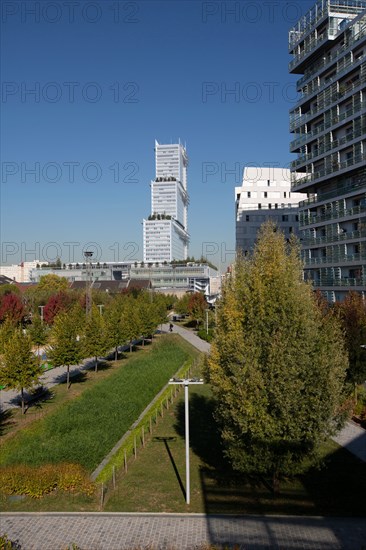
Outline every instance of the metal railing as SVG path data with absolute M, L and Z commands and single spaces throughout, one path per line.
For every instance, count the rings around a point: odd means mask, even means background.
M 322 257 L 308 258 L 304 258 L 304 265 L 306 266 L 322 264 L 337 264 L 337 265 L 345 263 L 358 261 L 362 259 L 360 253 L 354 253 L 356 254 L 340 255 L 336 254 Z
M 301 208 L 311 204 L 319 203 L 333 198 L 342 196 L 349 193 L 358 192 L 362 188 L 366 189 L 366 169 L 362 169 L 360 173 L 355 176 L 342 180 L 343 185 L 340 186 L 333 190 L 324 193 L 320 193 L 320 192 L 316 195 L 310 195 L 309 198 L 299 202 L 299 207 Z
M 345 120 L 350 117 L 355 115 L 359 113 L 361 115 L 366 106 L 366 101 L 357 101 L 353 106 L 342 113 L 335 115 L 331 117 L 324 123 L 320 125 L 312 131 L 307 132 L 291 142 L 290 145 L 290 150 L 293 151 L 299 147 L 305 144 L 333 126 Z
M 365 205 L 361 205 L 350 208 L 340 209 L 342 208 L 332 210 L 332 211 L 321 214 L 310 213 L 300 212 L 299 217 L 299 227 L 301 228 L 305 226 L 311 225 L 333 219 L 343 218 L 344 217 L 357 215 L 366 212 L 366 203 Z
M 308 174 L 302 178 L 298 179 L 293 178 L 291 185 L 292 190 L 295 190 L 305 184 L 313 182 L 325 176 L 333 174 L 340 171 L 354 166 L 362 162 L 366 161 L 366 153 L 363 153 L 346 160 L 338 162 L 339 161 L 334 161 L 331 166 L 327 166 L 320 170 L 316 172 Z
M 347 232 L 328 235 L 317 237 L 306 237 L 301 239 L 302 246 L 306 246 L 327 244 L 345 241 L 348 241 L 357 239 L 366 238 L 366 229 L 362 230 L 348 231 Z
M 298 156 L 298 158 L 291 162 L 291 168 L 294 169 L 305 164 L 309 161 L 323 155 L 328 152 L 336 149 L 343 146 L 364 135 L 366 135 L 366 124 L 357 126 L 352 132 L 349 132 L 344 136 L 329 143 L 323 143 L 316 151 Z
M 339 279 L 332 277 L 326 277 L 312 282 L 314 287 L 366 287 L 366 277 L 356 278 L 346 277 Z

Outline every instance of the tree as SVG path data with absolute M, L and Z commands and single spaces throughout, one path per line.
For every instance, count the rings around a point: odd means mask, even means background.
M 186 293 L 178 300 L 174 306 L 174 309 L 178 314 L 187 315 L 189 314 L 189 303 L 191 296 L 190 294 Z
M 103 317 L 100 313 L 97 307 L 93 305 L 91 310 L 86 319 L 83 332 L 83 338 L 82 343 L 83 353 L 85 357 L 95 357 L 95 372 L 97 372 L 98 364 L 98 357 L 104 354 L 108 350 L 108 346 L 105 323 Z
M 80 307 L 75 306 L 72 311 L 59 313 L 56 318 L 50 334 L 50 347 L 47 354 L 55 366 L 67 366 L 67 388 L 70 388 L 70 379 L 69 375 L 70 365 L 78 364 L 83 357 L 80 338 L 81 328 L 81 321 L 82 315 Z
M 56 293 L 56 292 L 65 291 L 69 288 L 69 282 L 65 277 L 61 277 L 54 274 L 49 274 L 47 275 L 41 276 L 38 285 L 38 290 L 50 291 Z M 61 262 L 60 265 L 61 268 Z
M 283 235 L 272 223 L 262 225 L 253 257 L 238 259 L 232 276 L 224 286 L 222 298 L 218 306 L 216 332 L 206 371 L 217 401 L 215 416 L 219 422 L 226 455 L 236 470 L 271 476 L 274 491 L 278 491 L 280 475 L 289 475 L 302 470 L 304 459 L 317 456 L 320 443 L 337 430 L 342 422 L 343 385 L 348 361 L 342 333 L 334 315 L 322 315 L 310 286 L 303 282 L 298 242 L 292 238 L 288 246 Z
M 2 322 L 6 319 L 8 319 L 14 323 L 20 323 L 25 315 L 25 311 L 23 303 L 21 299 L 18 295 L 13 293 L 9 293 L 2 296 L 0 304 L 0 321 Z
M 48 332 L 48 328 L 46 324 L 42 322 L 41 318 L 38 313 L 32 316 L 32 322 L 28 330 L 29 335 L 31 339 L 33 345 L 37 347 L 38 356 L 39 354 L 39 348 L 45 344 L 47 340 Z
M 200 322 L 204 319 L 205 314 L 205 310 L 208 308 L 207 303 L 204 297 L 200 292 L 196 292 L 190 296 L 188 304 L 188 310 L 191 316 L 195 319 L 198 327 Z
M 43 313 L 43 317 L 45 322 L 50 325 L 54 322 L 55 318 L 60 312 L 64 312 L 70 307 L 71 303 L 71 299 L 70 295 L 62 291 L 61 291 L 51 296 L 44 307 Z
M 144 294 L 142 294 L 138 302 L 138 309 L 140 320 L 141 326 L 140 326 L 142 338 L 143 346 L 147 337 L 152 336 L 156 329 L 157 325 L 157 317 L 155 309 L 155 305 L 149 301 L 149 297 Z
M 39 362 L 32 352 L 32 344 L 29 336 L 25 335 L 21 329 L 16 329 L 4 346 L 0 364 L 0 384 L 5 385 L 7 390 L 13 389 L 21 392 L 21 404 L 23 415 L 25 411 L 24 389 L 29 388 L 37 384 L 42 373 L 42 370 Z
M 116 297 L 114 301 L 112 302 L 106 307 L 105 316 L 107 339 L 109 346 L 115 348 L 115 360 L 119 359 L 118 358 L 118 347 L 123 341 L 122 318 L 122 302 L 121 297 Z
M 140 317 L 137 305 L 137 301 L 134 297 L 129 297 L 124 300 L 122 311 L 121 323 L 122 327 L 122 338 L 129 342 L 130 352 L 134 351 L 133 350 L 133 340 L 137 339 L 141 334 L 142 325 L 140 321 Z
M 7 294 L 15 294 L 20 295 L 21 293 L 20 289 L 14 284 L 10 283 L 8 283 L 0 285 L 0 296 L 3 296 Z
M 357 385 L 365 381 L 366 377 L 366 349 L 360 347 L 366 344 L 366 303 L 361 294 L 354 292 L 349 292 L 343 302 L 336 304 L 335 309 L 339 316 L 345 333 L 346 345 L 348 353 L 349 363 L 349 367 L 347 371 L 347 381 L 351 383 L 355 391 L 355 397 L 357 401 Z

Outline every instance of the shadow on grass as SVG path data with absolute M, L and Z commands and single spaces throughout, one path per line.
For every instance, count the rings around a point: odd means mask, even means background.
M 85 382 L 86 382 L 87 377 L 87 373 L 83 371 L 77 371 L 74 373 L 70 371 L 70 384 L 81 384 Z M 65 368 L 65 372 L 57 376 L 52 380 L 56 384 L 60 384 L 65 383 L 66 385 L 67 377 L 67 372 Z
M 190 448 L 201 459 L 200 474 L 201 487 L 207 514 L 279 514 L 366 517 L 366 464 L 345 449 L 337 447 L 330 441 L 323 451 L 324 457 L 321 469 L 311 466 L 305 474 L 282 479 L 279 494 L 274 495 L 269 481 L 259 474 L 245 474 L 233 471 L 230 465 L 224 456 L 219 432 L 213 417 L 214 402 L 212 398 L 192 393 L 190 395 Z M 184 402 L 180 401 L 177 406 L 175 429 L 180 436 L 184 437 L 185 427 Z
M 171 436 L 167 437 L 162 436 L 158 436 L 153 438 L 153 441 L 160 442 L 164 442 L 165 447 L 167 452 L 173 468 L 178 482 L 184 498 L 186 501 L 186 491 L 185 489 L 181 478 L 177 467 L 169 446 L 168 443 L 170 441 L 175 441 L 176 439 L 177 438 Z
M 0 411 L 0 436 L 7 432 L 11 427 L 14 423 L 13 416 L 13 412 L 9 409 L 4 410 Z

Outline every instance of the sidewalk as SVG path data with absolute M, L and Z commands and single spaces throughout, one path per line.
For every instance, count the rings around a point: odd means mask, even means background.
M 73 542 L 82 550 L 195 550 L 198 546 L 210 544 L 218 548 L 250 550 L 271 549 L 306 550 L 364 550 L 366 546 L 366 526 L 363 518 L 339 518 L 279 516 L 207 516 L 203 514 L 157 514 L 95 513 L 3 513 L 1 520 L 1 532 L 6 533 L 11 540 L 17 541 L 22 550 L 67 550 Z

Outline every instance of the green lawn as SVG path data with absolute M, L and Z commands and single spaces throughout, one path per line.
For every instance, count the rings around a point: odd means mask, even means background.
M 108 377 L 84 391 L 75 399 L 62 405 L 53 413 L 20 432 L 3 445 L 0 460 L 0 465 L 19 464 L 39 465 L 45 463 L 73 462 L 80 464 L 90 471 L 95 468 L 170 378 L 182 365 L 187 358 L 195 354 L 192 348 L 176 335 L 162 337 L 144 353 L 137 353 L 130 356 L 123 366 Z
M 323 449 L 324 463 L 322 470 L 310 470 L 304 475 L 282 481 L 280 495 L 274 497 L 266 480 L 259 476 L 245 476 L 234 473 L 222 457 L 219 437 L 212 419 L 213 404 L 208 386 L 190 386 L 191 504 L 187 506 L 184 499 L 185 477 L 184 407 L 182 391 L 176 404 L 159 423 L 150 443 L 130 464 L 127 476 L 121 472 L 115 492 L 110 491 L 104 510 L 109 511 L 154 512 L 204 512 L 214 514 L 275 514 L 353 516 L 366 516 L 366 465 L 331 440 Z

